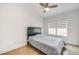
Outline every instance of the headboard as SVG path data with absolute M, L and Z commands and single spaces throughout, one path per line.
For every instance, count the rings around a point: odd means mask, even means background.
M 41 34 L 41 27 L 28 27 L 27 30 L 27 38 L 30 36 L 32 36 L 37 34 Z

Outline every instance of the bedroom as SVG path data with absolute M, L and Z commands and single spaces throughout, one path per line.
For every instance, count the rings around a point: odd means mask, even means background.
M 7 54 L 14 55 L 20 55 L 18 54 L 25 55 L 40 55 L 46 53 L 44 52 L 51 54 L 48 52 L 52 51 L 50 50 L 47 52 L 46 50 L 48 49 L 43 48 L 44 53 L 41 53 L 43 52 L 37 50 L 36 48 L 32 47 L 31 46 L 27 47 L 28 43 L 27 44 L 28 39 L 27 41 L 28 35 L 27 36 L 28 32 L 28 27 L 32 27 L 32 29 L 35 28 L 33 29 L 38 28 L 40 29 L 41 28 L 41 35 L 45 35 L 45 37 L 44 36 L 41 37 L 44 38 L 42 37 L 47 38 L 52 37 L 52 34 L 55 38 L 56 39 L 60 39 L 60 38 L 64 40 L 64 39 L 67 41 L 65 41 L 68 46 L 65 47 L 70 50 L 65 50 L 67 51 L 63 54 L 70 54 L 68 55 L 75 54 L 79 54 L 79 50 L 78 52 L 79 46 L 79 39 L 78 34 L 79 36 L 78 29 L 79 31 L 78 25 L 79 19 L 78 21 L 79 17 L 79 3 L 49 3 L 49 5 L 58 5 L 58 7 L 54 8 L 51 9 L 45 12 L 43 12 L 43 7 L 39 4 L 41 3 L 0 3 L 0 24 L 1 22 L 0 27 L 1 25 L 0 32 L 0 54 L 3 55 L 9 55 Z M 49 40 L 47 41 L 43 40 L 44 43 L 48 42 Z M 40 32 L 39 30 L 35 30 L 38 32 Z M 57 42 L 54 43 L 57 45 Z M 40 34 L 40 33 L 36 33 L 36 34 Z M 58 53 L 58 54 L 62 54 L 60 53 L 62 52 Z M 64 45 L 64 41 L 63 44 L 61 45 Z M 53 51 L 55 52 L 56 51 L 52 50 Z M 50 36 L 49 35 L 47 34 L 50 34 Z M 51 43 L 53 42 L 50 41 Z M 63 47 L 60 49 L 61 50 Z M 46 36 L 49 36 L 49 37 L 48 37 Z M 32 38 L 31 36 L 30 38 Z M 52 49 L 51 47 L 50 49 Z M 51 45 L 50 43 L 49 44 Z

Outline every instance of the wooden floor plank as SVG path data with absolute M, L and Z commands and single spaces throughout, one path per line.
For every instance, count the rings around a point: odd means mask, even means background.
M 36 49 L 30 45 L 26 46 L 28 45 L 24 46 L 20 48 L 18 48 L 9 52 L 2 54 L 3 55 L 43 55 L 45 54 L 40 51 Z

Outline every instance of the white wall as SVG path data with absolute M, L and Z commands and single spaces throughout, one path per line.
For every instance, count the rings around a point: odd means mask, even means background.
M 48 27 L 48 23 L 50 23 L 54 21 L 68 20 L 69 22 L 69 26 L 68 33 L 67 42 L 74 44 L 79 45 L 79 10 L 74 10 L 72 11 L 71 11 L 60 14 L 52 16 L 49 17 L 44 19 L 43 22 L 44 34 L 47 34 L 48 29 L 47 25 Z
M 34 10 L 33 5 L 34 4 L 0 4 L 0 53 L 3 53 L 8 51 L 22 46 L 28 43 L 26 42 L 27 40 L 27 35 L 25 34 L 27 34 L 26 30 L 28 26 L 31 26 L 42 27 L 42 19 L 40 18 L 38 13 Z

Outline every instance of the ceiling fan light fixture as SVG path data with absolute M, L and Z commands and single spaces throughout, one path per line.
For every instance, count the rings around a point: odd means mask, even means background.
M 50 9 L 51 8 L 47 7 L 46 6 L 45 11 L 49 11 Z
M 50 10 L 51 8 L 55 8 L 59 6 L 57 5 L 49 5 L 49 3 L 40 3 L 41 6 L 44 7 L 44 11 L 42 12 L 46 13 L 45 12 Z

